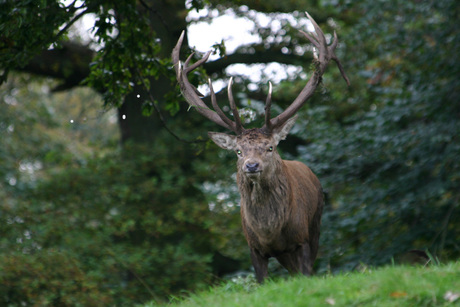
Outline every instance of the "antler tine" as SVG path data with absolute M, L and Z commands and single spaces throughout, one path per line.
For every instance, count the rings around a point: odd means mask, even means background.
M 325 69 L 329 60 L 329 58 L 327 58 L 328 53 L 328 49 L 326 39 L 323 32 L 319 26 L 314 19 L 310 16 L 308 12 L 305 12 L 305 13 L 307 17 L 315 28 L 316 37 L 318 42 L 319 60 L 319 64 L 324 66 L 320 68 Z
M 338 38 L 336 33 L 334 30 L 334 40 L 330 47 L 332 50 L 332 61 L 333 59 L 336 63 L 342 76 L 346 82 L 348 87 L 349 85 L 350 87 L 350 81 L 346 74 L 346 73 L 340 61 L 337 56 L 336 56 L 334 51 L 336 47 L 338 44 Z
M 201 99 L 196 88 L 188 81 L 188 74 L 195 69 L 206 62 L 212 51 L 207 52 L 204 57 L 193 64 L 189 66 L 189 64 L 193 56 L 193 54 L 189 56 L 183 65 L 181 65 L 180 58 L 180 51 L 185 35 L 185 31 L 183 31 L 180 36 L 176 45 L 173 49 L 171 57 L 173 62 L 177 80 L 180 85 L 181 91 L 185 99 L 190 106 L 195 108 L 199 113 L 208 119 L 225 128 L 233 131 L 239 135 L 242 131 L 241 122 L 239 125 L 233 122 L 225 116 L 223 112 L 218 108 L 216 101 L 212 102 L 216 111 L 209 108 Z M 215 100 L 215 95 L 210 84 L 211 94 L 211 100 Z
M 335 61 L 338 67 L 341 74 L 341 75 L 346 82 L 348 87 L 349 86 L 351 85 L 349 78 L 348 78 L 344 69 L 340 61 L 337 57 L 335 57 L 335 56 L 331 59 Z
M 232 92 L 233 77 L 231 77 L 228 84 L 228 96 L 230 107 L 232 111 L 234 118 L 235 129 L 238 136 L 239 135 L 243 132 L 244 129 L 243 126 L 241 122 L 240 116 L 235 103 Z
M 315 47 L 319 49 L 319 43 L 314 37 L 307 33 L 301 30 L 298 31 L 303 34 Z
M 273 83 L 269 82 L 269 87 L 268 94 L 266 99 L 265 108 L 265 128 L 271 131 L 271 120 L 270 122 L 271 116 L 271 107 L 272 89 L 272 84 Z
M 330 48 L 335 51 L 336 48 L 338 44 L 338 39 L 336 31 L 334 30 L 333 34 L 334 38 L 331 44 Z
M 187 72 L 191 72 L 192 71 L 201 65 L 205 63 L 208 59 L 212 51 L 208 51 L 203 58 L 199 60 L 190 66 L 188 67 L 190 60 L 195 53 L 194 52 L 189 56 L 184 64 L 184 69 L 187 69 Z
M 318 37 L 320 41 L 320 46 L 324 46 L 324 48 L 328 51 L 323 54 L 327 57 L 327 61 L 323 69 L 325 69 L 330 59 L 334 60 L 336 63 L 342 76 L 346 82 L 349 87 L 350 83 L 349 79 L 346 74 L 340 61 L 336 55 L 335 54 L 335 50 L 338 44 L 338 39 L 336 31 L 334 31 L 334 39 L 329 47 L 327 47 L 327 45 L 325 37 L 323 32 L 316 22 L 311 16 L 308 12 L 305 12 L 308 18 L 312 23 L 314 27 Z M 322 63 L 321 60 L 320 58 L 320 63 Z M 309 39 L 311 42 L 310 38 Z M 320 54 L 321 56 L 321 51 Z
M 217 103 L 217 101 L 215 93 L 213 89 L 212 83 L 210 78 L 208 79 L 209 89 L 210 87 L 211 102 L 213 107 L 216 112 L 220 117 L 228 126 L 232 127 L 234 126 L 234 122 L 229 119 L 221 109 Z M 235 129 L 230 129 L 233 130 Z
M 266 122 L 264 128 L 271 130 L 275 129 L 281 126 L 299 110 L 314 93 L 321 80 L 321 78 L 330 60 L 334 60 L 337 64 L 342 76 L 349 86 L 349 80 L 339 60 L 335 54 L 334 51 L 338 44 L 338 39 L 336 34 L 334 31 L 334 40 L 330 46 L 327 46 L 325 35 L 314 19 L 305 11 L 307 17 L 311 22 L 315 29 L 316 35 L 309 34 L 303 31 L 299 31 L 318 49 L 319 53 L 315 72 L 312 75 L 305 86 L 291 105 L 287 108 L 278 116 Z

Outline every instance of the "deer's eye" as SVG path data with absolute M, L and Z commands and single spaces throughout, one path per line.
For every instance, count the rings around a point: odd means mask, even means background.
M 272 152 L 273 150 L 273 146 L 271 146 L 268 148 L 268 152 Z
M 240 150 L 238 150 L 236 151 L 237 155 L 241 156 L 242 155 L 242 151 Z

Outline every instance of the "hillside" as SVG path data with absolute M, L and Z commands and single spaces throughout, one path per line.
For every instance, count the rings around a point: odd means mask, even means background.
M 237 279 L 205 292 L 194 294 L 187 298 L 181 299 L 173 299 L 167 306 L 187 307 L 194 306 L 244 306 L 249 307 L 284 306 L 288 307 L 297 306 L 460 306 L 460 262 L 440 266 L 420 267 L 397 266 L 372 269 L 367 269 L 362 272 L 356 272 L 337 275 L 319 276 L 310 278 L 300 277 L 270 281 L 259 287 L 250 279 Z M 152 303 L 144 307 L 162 306 Z

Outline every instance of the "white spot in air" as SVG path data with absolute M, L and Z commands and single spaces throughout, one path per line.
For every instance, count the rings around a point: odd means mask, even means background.
M 126 119 L 126 115 L 122 115 L 122 119 L 125 120 Z
M 12 186 L 15 186 L 17 182 L 17 179 L 13 177 L 11 177 L 8 182 L 10 182 L 8 183 Z
M 136 94 L 138 95 L 135 97 L 140 98 L 140 94 Z
M 74 121 L 72 118 L 70 121 L 71 124 L 75 122 Z

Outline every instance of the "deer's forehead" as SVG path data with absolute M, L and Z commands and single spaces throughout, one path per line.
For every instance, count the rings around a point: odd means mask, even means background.
M 258 131 L 252 131 L 250 130 L 237 138 L 237 142 L 239 146 L 249 149 L 250 148 L 255 148 L 262 147 L 264 148 L 271 145 L 273 142 L 272 136 Z

